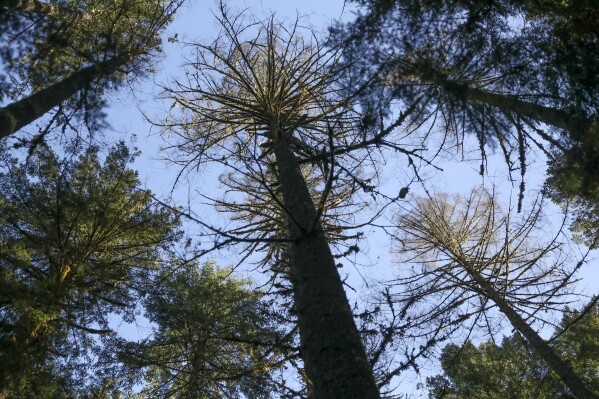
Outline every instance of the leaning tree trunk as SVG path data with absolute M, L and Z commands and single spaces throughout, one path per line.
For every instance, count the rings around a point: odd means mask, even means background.
M 489 105 L 498 108 L 503 112 L 509 114 L 515 114 L 527 118 L 568 131 L 577 142 L 583 140 L 590 130 L 599 128 L 599 122 L 594 120 L 577 115 L 561 110 L 521 100 L 512 95 L 499 94 L 484 90 L 470 87 L 466 85 L 449 81 L 439 81 L 438 84 L 450 93 L 467 101 L 471 101 Z
M 92 20 L 92 16 L 90 13 L 74 10 L 54 4 L 51 4 L 37 0 L 0 0 L 0 8 L 4 7 L 5 8 L 17 11 L 31 12 L 45 15 L 55 19 L 65 20 L 68 19 Z
M 514 328 L 521 333 L 534 349 L 545 361 L 554 372 L 559 376 L 562 381 L 578 399 L 599 399 L 599 396 L 596 395 L 587 388 L 581 379 L 567 363 L 557 355 L 551 346 L 539 336 L 537 332 L 525 321 L 493 286 L 477 271 L 468 265 L 464 265 L 467 272 L 474 279 L 486 296 L 494 302 L 502 313 L 506 316 Z
M 101 77 L 109 74 L 119 67 L 128 62 L 129 58 L 124 56 L 119 56 L 97 64 L 87 67 L 75 72 L 65 79 L 35 93 L 25 98 L 0 109 L 0 138 L 4 138 L 12 134 L 31 123 L 42 116 L 53 108 L 56 107 L 79 91 L 87 87 L 95 80 Z
M 287 139 L 279 137 L 281 133 L 276 120 L 271 124 L 270 131 L 284 204 L 287 215 L 288 234 L 293 241 L 290 246 L 291 260 L 291 282 L 293 287 L 295 308 L 298 319 L 301 343 L 301 352 L 313 399 L 372 399 L 380 397 L 347 298 L 328 243 L 317 217 L 317 211 L 294 153 L 290 150 Z

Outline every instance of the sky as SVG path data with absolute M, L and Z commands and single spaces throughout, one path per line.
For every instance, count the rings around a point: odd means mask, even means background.
M 179 43 L 168 43 L 165 39 L 164 56 L 156 64 L 157 74 L 137 84 L 134 90 L 126 89 L 111 95 L 107 103 L 112 104 L 108 111 L 108 119 L 111 125 L 110 139 L 121 139 L 140 148 L 142 155 L 135 165 L 143 184 L 150 188 L 158 197 L 165 198 L 173 195 L 173 201 L 184 205 L 193 201 L 200 201 L 198 191 L 211 195 L 218 192 L 218 170 L 206 169 L 181 183 L 177 188 L 173 189 L 173 183 L 178 172 L 177 166 L 163 162 L 160 148 L 164 145 L 158 129 L 147 120 L 159 121 L 168 106 L 155 99 L 160 96 L 161 88 L 183 74 L 184 54 L 189 51 Z M 293 19 L 298 15 L 304 16 L 304 21 L 323 32 L 334 19 L 352 19 L 351 11 L 345 7 L 343 0 L 308 0 L 300 1 L 234 0 L 226 3 L 235 10 L 246 9 L 260 16 L 266 16 L 273 12 L 280 18 Z M 350 286 L 372 283 L 381 278 L 391 278 L 397 269 L 390 256 L 390 241 L 381 230 L 366 232 L 370 239 L 363 244 L 364 253 L 355 259 L 356 264 L 344 269 L 350 274 Z M 172 25 L 168 29 L 167 36 L 177 35 L 179 42 L 210 42 L 219 31 L 210 8 L 216 9 L 215 3 L 192 0 L 179 10 Z M 473 186 L 482 183 L 478 173 L 479 161 L 457 163 L 452 159 L 445 159 L 438 164 L 444 171 L 429 175 L 430 183 L 440 192 L 466 192 Z M 516 193 L 518 181 L 513 187 L 507 180 L 505 165 L 496 157 L 491 157 L 488 172 L 483 180 L 486 185 L 496 185 L 506 198 L 511 192 Z M 592 295 L 599 292 L 599 268 L 596 261 L 591 261 L 583 270 L 583 284 Z M 398 190 L 406 181 L 401 171 L 407 164 L 405 158 L 388 160 L 397 164 L 388 168 L 399 172 L 386 176 L 386 186 L 391 190 Z M 535 180 L 537 185 L 542 182 L 542 172 L 545 167 L 544 160 L 538 159 L 529 168 L 528 185 L 530 192 L 534 192 Z M 416 397 L 423 392 L 416 390 L 416 383 L 423 381 L 411 375 L 403 382 L 400 390 Z M 551 220 L 557 222 L 561 216 L 558 207 L 548 205 L 547 210 Z M 194 207 L 200 217 L 215 218 L 209 208 Z M 225 258 L 235 262 L 236 254 L 232 251 L 221 255 Z M 135 334 L 141 337 L 148 326 L 140 326 Z M 422 193 L 417 187 L 413 187 L 413 193 Z M 433 364 L 429 372 L 437 370 Z M 136 135 L 136 141 L 131 140 L 132 135 Z M 348 291 L 348 296 L 356 295 Z

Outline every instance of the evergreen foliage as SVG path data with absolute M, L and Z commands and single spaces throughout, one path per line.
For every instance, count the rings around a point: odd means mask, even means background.
M 430 398 L 439 398 L 454 399 L 458 398 L 539 399 L 572 398 L 572 394 L 561 382 L 557 376 L 517 333 L 503 339 L 499 345 L 492 341 L 487 341 L 476 346 L 469 341 L 460 346 L 452 344 L 445 347 L 440 358 L 444 373 L 427 379 Z M 577 373 L 581 375 L 595 392 L 599 392 L 599 308 L 596 304 L 584 316 L 578 311 L 567 310 L 561 322 L 561 326 L 552 337 L 552 345 L 561 356 L 567 359 Z M 571 323 L 580 317 L 576 324 Z
M 109 325 L 110 314 L 119 314 L 127 320 L 134 318 L 137 294 L 160 263 L 162 249 L 178 239 L 177 219 L 171 211 L 155 204 L 147 190 L 140 189 L 137 174 L 127 166 L 135 156 L 121 143 L 112 148 L 102 163 L 96 146 L 75 157 L 60 159 L 49 147 L 38 152 L 22 165 L 15 159 L 4 157 L 5 172 L 0 175 L 1 196 L 0 201 L 1 323 L 0 380 L 4 389 L 34 396 L 38 389 L 47 390 L 50 383 L 59 385 L 55 389 L 64 389 L 86 374 L 85 360 L 95 343 L 95 335 L 114 334 Z
M 7 137 L 52 110 L 56 110 L 45 129 L 40 130 L 38 141 L 46 135 L 51 126 L 63 127 L 73 121 L 85 124 L 93 131 L 103 117 L 104 93 L 110 88 L 122 86 L 128 76 L 145 75 L 151 71 L 151 61 L 161 50 L 161 34 L 182 1 L 177 0 L 125 1 L 120 0 L 47 3 L 39 1 L 16 1 L 2 0 L 0 4 L 2 16 L 6 23 L 0 30 L 0 42 L 11 44 L 0 55 L 0 65 L 8 76 L 0 87 L 0 99 L 14 101 L 0 110 L 0 137 Z
M 478 139 L 482 158 L 480 174 L 484 174 L 486 153 L 489 149 L 502 152 L 511 174 L 517 171 L 520 175 L 521 198 L 524 192 L 527 158 L 535 147 L 548 157 L 547 191 L 554 201 L 575 210 L 575 228 L 588 238 L 584 241 L 592 245 L 597 237 L 595 213 L 586 213 L 589 206 L 595 209 L 598 202 L 597 176 L 599 165 L 598 79 L 599 33 L 596 22 L 598 9 L 594 1 L 512 1 L 474 2 L 466 0 L 429 1 L 395 0 L 356 1 L 362 8 L 355 21 L 333 28 L 333 40 L 344 47 L 346 62 L 353 64 L 352 84 L 377 70 L 373 84 L 362 95 L 364 106 L 375 120 L 389 113 L 392 100 L 410 104 L 418 102 L 417 122 L 431 121 L 444 136 L 453 135 L 460 146 L 466 131 Z
M 397 377 L 436 351 L 437 345 L 462 333 L 494 337 L 506 318 L 517 332 L 498 344 L 491 342 L 446 345 L 441 357 L 444 374 L 427 379 L 431 398 L 598 398 L 599 310 L 596 297 L 583 311 L 565 311 L 560 329 L 547 341 L 538 332 L 567 305 L 581 299 L 575 281 L 589 254 L 575 255 L 562 229 L 549 237 L 542 211 L 547 197 L 562 206 L 577 241 L 599 249 L 599 8 L 594 0 L 494 0 L 351 0 L 359 8 L 354 20 L 333 26 L 328 40 L 322 40 L 298 18 L 293 24 L 232 12 L 221 0 L 215 17 L 220 27 L 214 40 L 193 43 L 184 75 L 161 93 L 173 105 L 156 125 L 165 136 L 169 159 L 182 168 L 176 182 L 188 171 L 202 171 L 205 164 L 218 164 L 222 196 L 202 187 L 197 193 L 228 221 L 224 225 L 199 215 L 190 201 L 186 209 L 163 202 L 144 189 L 131 165 L 138 154 L 119 142 L 103 152 L 97 143 L 82 149 L 83 135 L 102 130 L 108 91 L 131 88 L 136 78 L 152 75 L 165 31 L 183 0 L 0 0 L 0 221 L 0 398 L 138 399 L 150 397 L 220 399 L 272 398 L 357 399 L 395 397 Z M 475 137 L 481 155 L 480 174 L 485 175 L 488 151 L 499 152 L 506 160 L 510 180 L 521 183 L 517 205 L 502 207 L 493 191 L 477 188 L 469 196 L 435 195 L 425 180 L 438 155 L 468 147 L 467 134 Z M 360 264 L 364 232 L 376 230 L 391 236 L 401 269 L 392 281 L 362 279 L 372 296 L 349 303 L 344 262 Z M 218 267 L 220 261 L 201 258 L 235 245 L 239 263 L 250 264 L 267 277 L 261 287 L 238 275 L 236 267 Z M 549 159 L 544 189 L 532 203 L 524 198 L 530 158 L 541 153 Z M 147 324 L 147 333 L 134 338 L 122 335 L 121 325 Z M 405 157 L 407 170 L 388 171 L 394 156 Z M 408 196 L 414 182 L 422 183 L 427 197 Z M 390 175 L 394 181 L 412 181 L 407 186 L 385 185 Z M 60 147 L 51 148 L 56 131 L 61 134 Z
M 145 298 L 143 304 L 145 315 L 154 326 L 148 338 L 138 343 L 128 342 L 118 356 L 133 373 L 143 373 L 144 389 L 139 393 L 145 397 L 194 398 L 271 398 L 279 388 L 271 379 L 286 360 L 277 344 L 281 343 L 283 336 L 279 326 L 275 325 L 271 312 L 261 294 L 251 289 L 247 281 L 231 276 L 232 270 L 224 268 L 219 269 L 212 261 L 199 266 L 195 264 L 182 265 L 173 270 L 169 268 L 163 270 L 156 279 L 160 282 Z

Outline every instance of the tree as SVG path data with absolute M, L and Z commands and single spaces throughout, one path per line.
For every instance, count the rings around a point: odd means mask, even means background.
M 285 259 L 283 273 L 291 285 L 301 341 L 301 352 L 310 395 L 315 398 L 379 398 L 371 367 L 358 334 L 329 243 L 330 237 L 323 227 L 324 204 L 333 196 L 333 190 L 343 190 L 344 176 L 354 193 L 358 188 L 359 165 L 345 166 L 333 153 L 360 141 L 361 134 L 356 127 L 357 116 L 348 108 L 348 101 L 336 99 L 335 54 L 297 34 L 298 25 L 288 29 L 272 21 L 247 21 L 243 15 L 231 17 L 222 5 L 219 20 L 222 30 L 220 37 L 210 45 L 195 45 L 196 57 L 188 74 L 189 81 L 165 92 L 165 96 L 174 102 L 170 119 L 161 124 L 166 132 L 182 140 L 171 145 L 190 157 L 188 165 L 196 166 L 212 160 L 224 164 L 242 177 L 238 181 L 247 186 L 247 182 L 261 187 L 260 195 L 266 194 L 267 206 L 255 190 L 246 193 L 247 199 L 216 203 L 229 209 L 251 211 L 255 220 L 268 220 L 284 229 L 281 235 L 272 235 L 251 222 L 229 231 L 220 230 L 204 224 L 217 239 L 216 247 L 236 242 L 278 246 Z M 320 186 L 310 188 L 306 181 L 319 174 Z M 314 156 L 311 168 L 309 156 Z
M 430 398 L 522 398 L 565 398 L 573 396 L 553 371 L 547 368 L 546 364 L 533 350 L 532 352 L 520 335 L 515 334 L 502 340 L 500 346 L 491 341 L 483 342 L 478 347 L 469 341 L 460 347 L 452 344 L 444 348 L 441 357 L 441 362 L 444 374 L 427 378 Z M 596 302 L 584 316 L 577 311 L 566 311 L 561 322 L 561 328 L 556 331 L 551 339 L 553 348 L 572 365 L 573 369 L 584 378 L 586 383 L 595 391 L 599 391 L 597 375 L 599 371 L 599 343 L 597 339 L 599 316 Z
M 152 271 L 159 266 L 162 248 L 178 239 L 178 220 L 171 211 L 155 204 L 148 191 L 140 189 L 137 174 L 127 166 L 136 157 L 121 143 L 112 148 L 102 163 L 97 147 L 92 147 L 74 159 L 61 160 L 48 148 L 35 154 L 25 165 L 19 167 L 16 159 L 4 157 L 6 171 L 0 175 L 1 196 L 0 201 L 0 379 L 3 391 L 15 396 L 38 397 L 67 396 L 70 384 L 78 384 L 76 376 L 85 377 L 90 361 L 85 358 L 97 343 L 95 337 L 112 334 L 108 319 L 111 314 L 120 314 L 128 321 L 134 316 L 137 291 L 143 288 Z
M 79 111 L 83 110 L 83 117 L 89 125 L 100 116 L 98 112 L 102 105 L 102 93 L 111 86 L 120 85 L 129 74 L 142 74 L 155 54 L 160 51 L 161 40 L 159 36 L 180 4 L 179 0 L 131 1 L 96 2 L 92 0 L 83 3 L 83 10 L 39 2 L 23 2 L 3 1 L 0 6 L 11 10 L 5 14 L 14 14 L 19 26 L 29 19 L 34 21 L 29 27 L 36 25 L 37 29 L 32 32 L 4 32 L 5 41 L 24 41 L 18 52 L 4 54 L 4 67 L 13 73 L 12 80 L 20 87 L 12 89 L 14 102 L 0 109 L 0 137 L 7 137 L 58 106 L 60 110 L 51 121 L 68 121 Z M 22 97 L 23 92 L 30 93 Z
M 337 40 L 353 39 L 345 44 L 348 58 L 354 57 L 353 51 L 362 50 L 365 43 L 377 43 L 364 53 L 359 66 L 372 62 L 375 66 L 386 62 L 385 77 L 378 83 L 395 86 L 395 95 L 419 91 L 431 85 L 443 92 L 450 92 L 468 101 L 480 102 L 499 108 L 505 112 L 517 114 L 571 131 L 588 129 L 594 122 L 597 107 L 595 94 L 598 89 L 593 59 L 598 49 L 596 39 L 599 33 L 591 22 L 596 11 L 589 2 L 566 3 L 544 2 L 499 1 L 487 4 L 459 0 L 442 2 L 400 0 L 392 1 L 354 1 L 365 7 L 366 14 L 360 14 L 352 23 L 333 29 Z M 557 52 L 578 52 L 579 56 L 558 56 Z M 398 87 L 409 82 L 420 86 L 414 89 Z M 518 96 L 527 96 L 533 100 L 518 101 Z M 423 63 L 424 69 L 412 68 Z
M 0 7 L 11 10 L 33 12 L 51 17 L 57 19 L 89 19 L 93 18 L 93 15 L 88 13 L 61 6 L 60 4 L 53 4 L 35 0 L 0 0 Z
M 4 138 L 14 133 L 42 116 L 52 109 L 59 105 L 96 80 L 110 74 L 129 61 L 129 57 L 117 57 L 85 68 L 73 74 L 67 78 L 53 85 L 25 98 L 0 109 L 0 121 L 2 128 L 0 136 Z
M 116 356 L 134 373 L 143 373 L 142 395 L 175 398 L 271 398 L 279 388 L 273 378 L 286 360 L 287 346 L 282 329 L 276 324 L 272 313 L 262 295 L 248 287 L 248 281 L 233 277 L 231 269 L 218 269 L 212 261 L 199 266 L 194 263 L 164 269 L 157 278 L 159 284 L 144 298 L 145 315 L 155 326 L 149 337 L 139 343 L 127 342 Z
M 595 215 L 584 212 L 590 204 L 594 208 L 599 201 L 596 176 L 599 166 L 599 131 L 597 94 L 599 87 L 596 58 L 599 53 L 599 33 L 592 22 L 598 14 L 592 1 L 562 2 L 533 1 L 529 2 L 505 0 L 485 3 L 457 0 L 439 2 L 402 0 L 390 1 L 369 1 L 356 1 L 364 11 L 351 23 L 333 29 L 334 42 L 345 44 L 346 58 L 355 68 L 352 78 L 354 82 L 378 68 L 380 77 L 363 96 L 373 119 L 386 114 L 392 99 L 410 103 L 416 98 L 421 98 L 418 122 L 435 121 L 445 135 L 454 134 L 458 143 L 462 143 L 464 131 L 473 133 L 479 142 L 482 158 L 480 173 L 484 172 L 487 144 L 495 144 L 507 161 L 510 172 L 520 170 L 521 198 L 525 189 L 526 157 L 530 149 L 536 147 L 548 156 L 550 178 L 546 182 L 550 198 L 576 212 L 575 226 L 590 238 L 587 243 L 595 242 L 597 221 Z
M 411 277 L 404 278 L 402 282 L 408 284 L 404 301 L 410 307 L 432 295 L 439 299 L 433 312 L 438 314 L 457 311 L 458 320 L 462 322 L 475 315 L 482 315 L 488 320 L 487 312 L 495 306 L 571 391 L 577 398 L 593 398 L 597 397 L 574 371 L 570 365 L 533 329 L 531 322 L 540 317 L 539 313 L 556 307 L 569 292 L 565 288 L 572 282 L 575 271 L 581 266 L 582 260 L 574 266 L 569 266 L 571 260 L 567 259 L 556 237 L 545 245 L 540 245 L 534 234 L 540 223 L 542 202 L 535 203 L 531 213 L 516 221 L 509 212 L 504 214 L 497 208 L 494 196 L 482 190 L 474 190 L 468 198 L 440 196 L 429 198 L 416 198 L 413 209 L 398 218 L 400 251 L 408 259 L 422 261 L 422 269 Z M 425 312 L 425 319 L 431 316 Z

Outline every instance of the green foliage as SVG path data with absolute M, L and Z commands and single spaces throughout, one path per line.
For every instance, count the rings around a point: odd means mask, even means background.
M 110 150 L 103 163 L 100 159 L 98 148 L 92 147 L 75 159 L 59 159 L 48 147 L 34 156 L 22 167 L 13 159 L 5 159 L 5 172 L 0 175 L 0 338 L 0 381 L 4 389 L 35 393 L 37 387 L 48 387 L 47 379 L 54 381 L 57 371 L 68 367 L 69 371 L 60 375 L 76 379 L 78 373 L 85 373 L 85 358 L 89 349 L 95 345 L 94 335 L 113 334 L 108 327 L 108 314 L 117 313 L 131 320 L 135 307 L 136 291 L 145 284 L 151 272 L 159 266 L 162 246 L 170 244 L 178 238 L 176 217 L 168 210 L 155 205 L 148 191 L 140 189 L 136 172 L 128 168 L 135 156 L 121 143 Z M 64 385 L 66 380 L 55 384 Z M 40 393 L 35 397 L 45 397 Z
M 258 293 L 249 286 L 248 281 L 233 277 L 231 269 L 218 269 L 212 261 L 199 267 L 195 264 L 181 266 L 174 270 L 164 270 L 159 277 L 160 282 L 144 301 L 145 315 L 155 325 L 149 338 L 139 343 L 126 343 L 120 358 L 135 373 L 143 372 L 143 397 L 201 398 L 271 398 L 276 388 L 270 379 L 281 365 L 282 357 L 277 345 L 280 341 L 280 327 L 275 325 L 267 305 Z
M 596 61 L 599 50 L 599 31 L 597 27 L 597 8 L 595 0 L 573 1 L 534 1 L 506 0 L 487 2 L 464 0 L 373 0 L 369 1 L 353 0 L 363 7 L 354 22 L 334 29 L 337 39 L 353 37 L 353 41 L 347 51 L 363 51 L 364 61 L 377 65 L 386 60 L 384 54 L 392 54 L 394 58 L 428 56 L 457 80 L 489 86 L 498 92 L 539 96 L 533 100 L 548 105 L 568 109 L 573 113 L 597 117 L 599 81 Z M 401 75 L 394 75 L 395 83 L 401 83 Z M 388 79 L 380 83 L 389 84 Z
M 26 13 L 20 17 L 34 20 L 36 29 L 32 34 L 30 51 L 22 54 L 18 62 L 23 80 L 31 79 L 34 90 L 57 81 L 90 62 L 97 62 L 121 54 L 131 54 L 131 58 L 146 53 L 160 51 L 161 41 L 159 37 L 160 30 L 171 18 L 169 7 L 176 3 L 163 0 L 141 1 L 112 0 L 108 1 L 87 0 L 61 5 L 66 9 L 82 15 L 63 18 Z
M 2 10 L 3 17 L 8 24 L 0 32 L 0 43 L 10 43 L 10 50 L 0 52 L 0 64 L 8 73 L 11 81 L 3 85 L 0 80 L 0 93 L 14 100 L 38 91 L 62 80 L 87 66 L 119 57 L 127 61 L 116 70 L 112 70 L 86 87 L 81 87 L 82 91 L 63 104 L 56 122 L 63 123 L 74 115 L 82 116 L 86 123 L 90 123 L 103 116 L 99 111 L 104 104 L 103 95 L 106 89 L 122 83 L 128 74 L 143 75 L 150 71 L 149 63 L 153 55 L 161 51 L 161 33 L 180 4 L 181 0 L 113 0 L 107 1 L 82 0 L 51 2 L 73 15 L 69 16 L 48 15 L 15 9 Z
M 478 347 L 468 341 L 462 346 L 448 345 L 444 348 L 440 359 L 444 373 L 427 379 L 430 398 L 443 398 L 450 399 L 465 398 L 540 399 L 573 398 L 572 394 L 566 389 L 557 376 L 524 341 L 519 335 L 505 337 L 499 346 L 492 341 L 481 343 Z M 571 325 L 580 315 L 578 311 L 566 312 L 562 321 L 560 332 L 555 334 L 553 340 L 553 347 L 574 369 L 588 384 L 595 392 L 599 392 L 599 306 L 595 305 L 590 311 L 575 324 Z
M 599 238 L 599 124 L 593 129 L 588 131 L 582 142 L 576 142 L 571 145 L 562 156 L 556 155 L 554 162 L 550 162 L 548 166 L 548 177 L 545 184 L 546 190 L 551 200 L 568 210 L 573 214 L 571 229 L 577 240 L 593 248 L 597 248 Z

